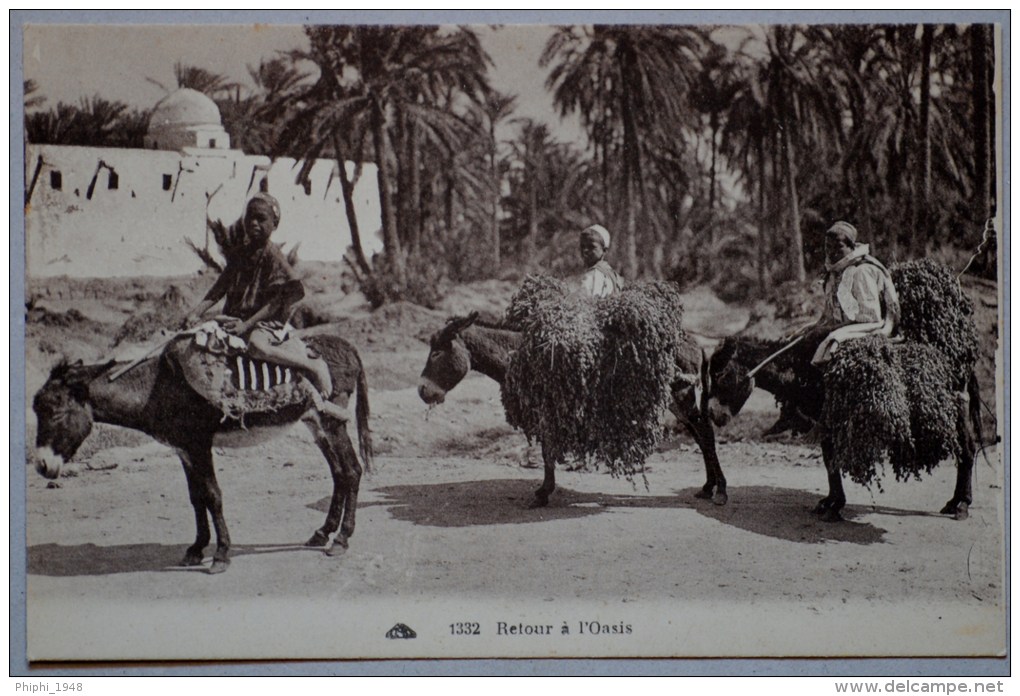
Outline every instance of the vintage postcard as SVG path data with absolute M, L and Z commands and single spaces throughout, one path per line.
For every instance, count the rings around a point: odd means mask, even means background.
M 848 23 L 717 15 L 701 21 L 678 13 L 671 24 L 649 16 L 523 24 L 437 17 L 434 24 L 353 23 L 342 15 L 139 23 L 42 17 L 20 25 L 24 102 L 10 107 L 24 134 L 23 181 L 12 183 L 12 200 L 24 195 L 24 462 L 13 462 L 15 497 L 24 494 L 26 651 L 29 662 L 466 658 L 995 657 L 1006 654 L 1008 508 L 1003 450 L 1003 72 L 1002 14 L 898 16 Z

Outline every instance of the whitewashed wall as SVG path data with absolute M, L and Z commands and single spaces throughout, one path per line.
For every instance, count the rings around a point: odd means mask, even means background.
M 298 170 L 293 160 L 282 159 L 272 163 L 266 157 L 248 156 L 236 150 L 187 150 L 182 152 L 41 145 L 27 145 L 25 163 L 26 186 L 30 186 L 40 157 L 44 161 L 26 210 L 26 252 L 29 277 L 56 276 L 95 277 L 186 274 L 199 269 L 200 260 L 184 243 L 188 237 L 201 247 L 206 243 L 205 218 L 233 221 L 240 217 L 247 199 L 258 190 L 260 180 L 268 174 L 269 192 L 280 200 L 282 221 L 273 239 L 290 247 L 299 242 L 301 259 L 339 262 L 350 243 L 350 232 L 338 178 L 331 175 L 335 163 L 320 159 L 312 169 L 310 192 L 293 182 Z M 382 249 L 379 231 L 381 224 L 374 165 L 365 165 L 355 190 L 355 206 L 366 254 Z M 110 188 L 110 171 L 104 168 L 95 176 L 100 160 L 117 171 L 117 189 Z M 51 173 L 60 172 L 61 190 L 53 189 Z M 91 199 L 87 189 L 96 177 Z M 353 176 L 354 164 L 347 163 L 348 172 Z

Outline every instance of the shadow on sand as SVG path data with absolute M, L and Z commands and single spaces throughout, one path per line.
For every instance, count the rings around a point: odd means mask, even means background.
M 144 544 L 134 544 L 102 546 L 89 543 L 77 545 L 43 544 L 31 546 L 27 549 L 27 574 L 54 577 L 99 576 L 138 572 L 162 572 L 207 573 L 214 545 L 207 548 L 204 566 L 178 566 L 185 553 L 188 545 Z M 283 552 L 306 552 L 322 554 L 322 549 L 295 544 L 291 545 L 236 545 L 231 547 L 230 556 L 236 558 L 241 556 Z
M 843 510 L 845 521 L 835 524 L 823 522 L 811 513 L 819 496 L 804 491 L 767 486 L 753 486 L 730 488 L 729 504 L 717 507 L 709 501 L 695 498 L 698 488 L 681 489 L 673 496 L 619 495 L 579 492 L 560 487 L 551 497 L 549 507 L 528 510 L 536 484 L 518 478 L 423 485 L 392 486 L 376 489 L 386 500 L 375 502 L 362 502 L 360 507 L 385 506 L 393 518 L 421 525 L 444 527 L 533 523 L 582 518 L 618 509 L 638 508 L 661 509 L 689 509 L 718 522 L 757 534 L 799 543 L 820 543 L 830 541 L 869 544 L 881 542 L 886 530 L 854 519 L 870 512 L 893 515 L 927 515 L 923 513 L 885 508 L 879 509 L 850 505 Z M 325 499 L 315 506 L 324 510 L 329 501 Z
M 392 486 L 375 489 L 385 500 L 361 503 L 360 508 L 384 506 L 393 518 L 418 525 L 438 527 L 538 523 L 581 518 L 624 509 L 687 509 L 723 524 L 749 532 L 796 543 L 844 542 L 864 545 L 882 542 L 886 530 L 855 519 L 865 515 L 943 517 L 932 513 L 892 508 L 848 505 L 844 510 L 845 521 L 837 524 L 824 523 L 811 513 L 818 495 L 798 490 L 766 486 L 731 487 L 729 504 L 720 507 L 694 497 L 699 488 L 683 488 L 671 496 L 621 495 L 579 492 L 563 488 L 557 489 L 546 508 L 528 509 L 536 484 L 517 478 L 424 485 Z M 206 572 L 212 547 L 208 548 L 205 566 L 185 567 L 177 565 L 188 545 L 138 544 L 103 546 L 89 543 L 76 545 L 39 544 L 27 548 L 27 572 L 31 575 L 58 577 L 94 576 L 136 572 Z M 295 545 L 234 545 L 231 550 L 231 557 L 271 553 L 322 553 L 322 549 Z M 308 507 L 325 512 L 330 498 L 323 498 Z

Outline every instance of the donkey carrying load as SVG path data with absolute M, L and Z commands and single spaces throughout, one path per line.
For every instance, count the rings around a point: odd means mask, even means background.
M 608 464 L 611 472 L 629 476 L 638 471 L 660 432 L 657 416 L 661 406 L 668 406 L 697 442 L 704 456 L 707 481 L 697 496 L 721 505 L 727 503 L 726 483 L 716 454 L 714 432 L 699 388 L 705 378 L 706 361 L 699 346 L 678 328 L 682 311 L 675 288 L 662 284 L 635 286 L 611 299 L 567 298 L 563 289 L 552 279 L 529 277 L 511 305 L 506 326 L 491 326 L 477 321 L 477 313 L 454 319 L 430 338 L 430 352 L 419 384 L 419 395 L 428 405 L 439 403 L 473 368 L 500 383 L 508 421 L 541 443 L 545 476 L 531 507 L 545 506 L 555 488 L 555 466 L 568 455 L 591 456 Z M 550 292 L 554 303 L 545 310 L 562 319 L 560 326 L 546 320 L 545 327 L 527 326 L 527 318 Z M 561 328 L 573 332 L 575 323 L 583 323 L 596 302 L 601 304 L 600 327 L 582 327 L 580 335 L 552 337 Z M 643 335 L 644 349 L 636 349 Z
M 957 459 L 957 479 L 953 495 L 940 512 L 965 520 L 972 500 L 971 479 L 976 449 L 974 437 L 981 439 L 980 392 L 975 370 L 978 341 L 972 306 L 950 271 L 928 260 L 894 265 L 890 271 L 901 302 L 900 343 L 876 336 L 850 341 L 841 346 L 823 371 L 810 363 L 816 342 L 809 336 L 797 346 L 762 366 L 763 360 L 777 352 L 781 344 L 748 338 L 728 338 L 709 360 L 709 415 L 720 426 L 739 412 L 755 385 L 772 393 L 783 408 L 817 424 L 830 490 L 814 509 L 828 521 L 838 521 L 846 500 L 842 484 L 843 473 L 862 485 L 881 484 L 876 466 L 887 459 L 897 478 L 919 478 L 947 457 Z
M 180 338 L 163 353 L 138 362 L 125 372 L 125 365 L 112 362 L 90 365 L 60 363 L 32 401 L 38 424 L 36 443 L 38 472 L 49 478 L 57 478 L 64 463 L 70 460 L 89 434 L 95 421 L 136 429 L 175 449 L 183 464 L 197 527 L 195 543 L 186 550 L 182 565 L 199 566 L 210 539 L 209 516 L 216 534 L 216 549 L 209 573 L 223 572 L 229 564 L 230 537 L 222 510 L 222 494 L 216 479 L 212 455 L 213 447 L 247 446 L 277 436 L 299 421 L 309 428 L 330 469 L 333 480 L 333 493 L 325 523 L 306 544 L 324 548 L 339 528 L 329 554 L 342 553 L 354 531 L 356 507 L 362 469 L 343 422 L 322 415 L 305 389 L 296 389 L 289 373 L 274 365 L 240 356 L 211 356 L 202 365 L 210 374 L 228 375 L 231 411 L 201 395 L 184 376 L 180 359 L 190 338 Z M 343 408 L 356 395 L 355 417 L 361 453 L 366 469 L 371 466 L 372 446 L 368 425 L 369 405 L 365 372 L 356 349 L 339 336 L 317 328 L 303 340 L 327 362 L 334 386 L 332 401 Z M 246 398 L 272 407 L 245 413 L 240 410 Z

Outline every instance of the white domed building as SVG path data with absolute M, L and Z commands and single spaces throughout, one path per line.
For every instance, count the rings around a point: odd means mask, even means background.
M 109 148 L 27 144 L 25 154 L 25 202 L 26 266 L 28 278 L 65 275 L 78 277 L 169 276 L 192 273 L 203 265 L 188 243 L 218 252 L 207 231 L 206 219 L 232 222 L 240 217 L 248 199 L 264 187 L 280 201 L 282 220 L 272 239 L 289 249 L 301 243 L 300 259 L 340 262 L 350 243 L 350 232 L 336 162 L 318 159 L 310 169 L 308 189 L 295 182 L 301 166 L 291 158 L 272 159 L 232 149 L 215 101 L 193 89 L 177 89 L 158 102 L 152 111 L 143 149 Z M 363 163 L 355 188 L 355 205 L 366 255 L 381 249 L 381 221 L 375 165 Z M 358 167 L 347 161 L 347 174 L 353 178 Z
M 187 148 L 210 149 L 230 149 L 229 135 L 223 127 L 219 110 L 214 101 L 203 93 L 189 88 L 182 88 L 173 92 L 156 104 L 148 123 L 148 131 L 144 141 L 146 149 L 181 150 Z

